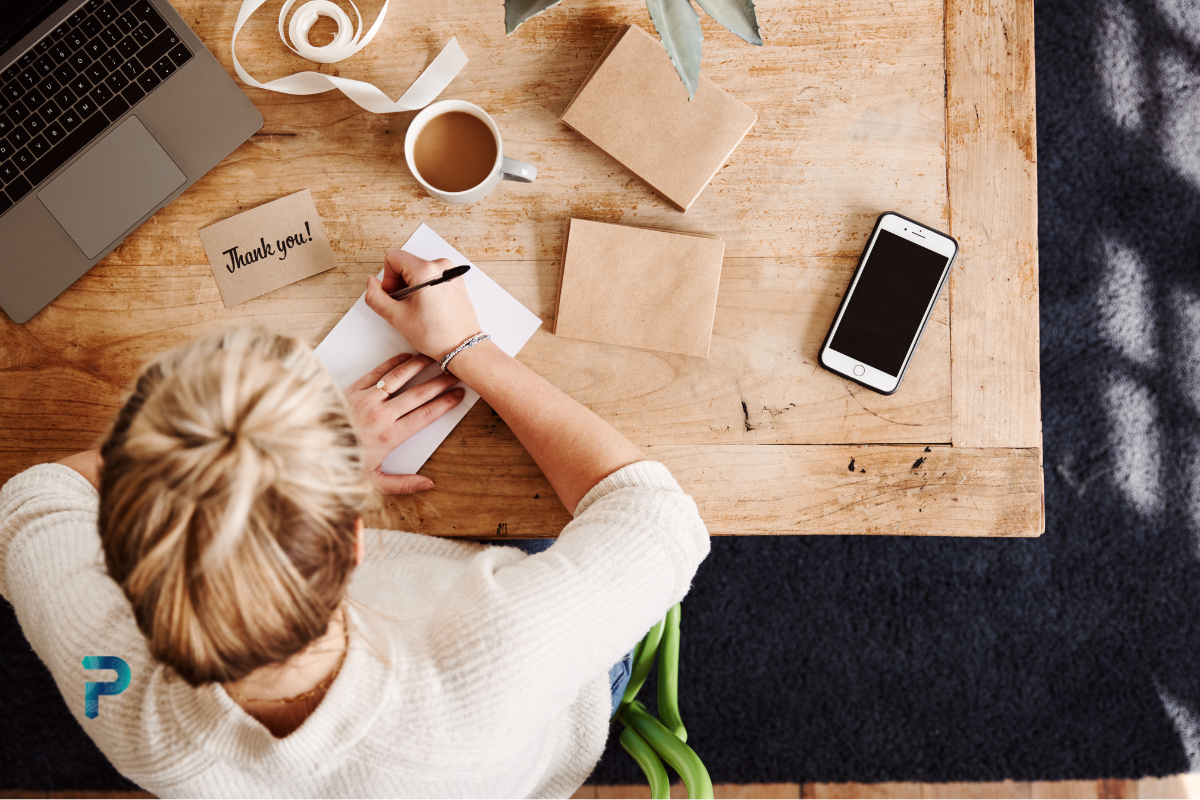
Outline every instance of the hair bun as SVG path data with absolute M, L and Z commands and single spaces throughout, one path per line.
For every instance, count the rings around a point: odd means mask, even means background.
M 340 602 L 353 565 L 356 521 L 368 490 L 361 471 L 361 459 L 344 398 L 311 349 L 296 340 L 253 328 L 232 328 L 166 354 L 144 370 L 104 445 L 100 527 L 109 572 L 123 587 L 155 655 L 194 684 L 215 680 L 234 680 L 261 666 L 285 659 L 325 631 L 329 616 Z

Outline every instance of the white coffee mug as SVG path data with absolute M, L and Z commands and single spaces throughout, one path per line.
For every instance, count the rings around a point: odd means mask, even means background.
M 535 180 L 537 171 L 534 166 L 504 156 L 500 132 L 494 120 L 481 108 L 469 102 L 458 100 L 444 100 L 429 105 L 414 118 L 408 129 L 405 139 L 405 156 L 408 167 L 413 175 L 429 194 L 449 203 L 464 204 L 474 203 L 489 194 L 502 179 L 530 183 Z M 414 150 L 417 139 L 425 125 L 434 117 L 451 112 L 462 112 L 470 114 L 485 122 L 494 137 L 497 153 L 495 163 L 488 177 L 474 187 L 464 191 L 448 192 L 435 188 L 423 178 L 414 163 Z

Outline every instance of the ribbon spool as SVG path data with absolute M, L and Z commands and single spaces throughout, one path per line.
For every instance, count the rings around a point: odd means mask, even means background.
M 279 33 L 285 44 L 300 56 L 317 63 L 336 63 L 355 54 L 371 41 L 379 29 L 386 14 L 388 5 L 386 1 L 371 29 L 362 37 L 362 17 L 356 5 L 350 1 L 358 19 L 357 26 L 352 26 L 348 15 L 337 5 L 329 0 L 312 0 L 306 3 L 293 14 L 288 30 L 288 36 L 284 36 L 284 21 L 289 10 L 297 0 L 287 0 L 281 10 L 279 21 Z M 337 34 L 329 44 L 318 47 L 313 46 L 307 37 L 318 19 L 323 16 L 332 20 L 337 24 Z
M 256 80 L 241 66 L 236 54 L 236 39 L 245 22 L 267 0 L 243 0 L 237 17 L 231 42 L 231 52 L 235 71 L 246 84 L 271 91 L 295 95 L 309 95 L 337 89 L 365 110 L 375 113 L 393 113 L 420 109 L 432 102 L 459 73 L 468 60 L 454 37 L 398 100 L 394 101 L 371 83 L 306 71 L 263 83 Z M 364 35 L 361 13 L 351 0 L 358 22 L 356 27 L 340 6 L 330 0 L 310 0 L 299 7 L 292 16 L 286 35 L 284 28 L 288 13 L 297 0 L 287 0 L 281 9 L 278 24 L 279 35 L 289 49 L 306 59 L 319 63 L 336 63 L 355 55 L 372 40 L 383 23 L 388 7 L 386 0 L 374 24 Z M 308 36 L 317 20 L 323 16 L 337 23 L 337 33 L 331 43 L 318 47 L 309 43 Z

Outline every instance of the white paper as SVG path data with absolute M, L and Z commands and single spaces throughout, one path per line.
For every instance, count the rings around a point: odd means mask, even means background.
M 262 83 L 253 78 L 241 65 L 236 54 L 236 39 L 245 22 L 267 0 L 243 0 L 236 19 L 231 42 L 231 53 L 235 70 L 244 82 L 255 87 L 292 95 L 309 95 L 337 89 L 361 107 L 375 113 L 393 113 L 420 109 L 432 102 L 456 76 L 468 60 L 455 38 L 450 41 L 398 101 L 394 102 L 378 88 L 370 83 L 307 71 Z M 312 0 L 295 11 L 290 29 L 294 44 L 284 34 L 284 19 L 295 0 L 288 0 L 280 11 L 279 32 L 285 44 L 299 55 L 320 63 L 335 63 L 351 56 L 367 45 L 378 31 L 389 7 L 385 2 L 373 26 L 363 35 L 361 16 L 354 5 L 359 24 L 354 33 L 349 32 L 349 17 L 329 0 Z M 307 35 L 317 16 L 326 16 L 338 23 L 338 34 L 332 42 L 322 47 L 315 47 L 308 42 Z
M 422 224 L 400 249 L 427 260 L 448 258 L 456 265 L 471 264 L 472 268 L 463 278 L 483 330 L 491 334 L 492 340 L 507 354 L 515 356 L 541 324 L 541 320 L 427 226 Z M 316 352 L 342 389 L 401 352 L 418 352 L 394 328 L 367 306 L 364 293 L 317 348 Z M 466 393 L 463 401 L 447 414 L 391 452 L 383 461 L 382 470 L 390 474 L 415 474 L 480 397 L 474 390 L 464 386 Z M 406 384 L 405 389 L 442 374 L 436 362 Z

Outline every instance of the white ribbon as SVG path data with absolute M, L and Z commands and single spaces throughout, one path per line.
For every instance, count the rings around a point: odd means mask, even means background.
M 244 82 L 255 87 L 292 95 L 309 95 L 337 89 L 361 107 L 375 113 L 393 113 L 420 109 L 432 102 L 456 76 L 468 60 L 454 37 L 397 102 L 393 102 L 380 89 L 369 83 L 308 71 L 263 83 L 256 80 L 242 67 L 236 55 L 236 39 L 245 22 L 267 0 L 243 0 L 234 27 L 231 49 L 235 71 Z M 358 18 L 358 27 L 353 29 L 348 15 L 331 0 L 310 0 L 297 9 L 288 28 L 291 43 L 283 30 L 288 11 L 297 0 L 287 0 L 281 9 L 278 28 L 284 43 L 300 56 L 318 63 L 336 63 L 354 55 L 369 43 L 382 25 L 388 6 L 386 0 L 373 26 L 363 35 L 361 14 L 350 0 Z M 308 34 L 320 15 L 332 19 L 337 23 L 338 31 L 332 42 L 318 48 L 308 42 Z

